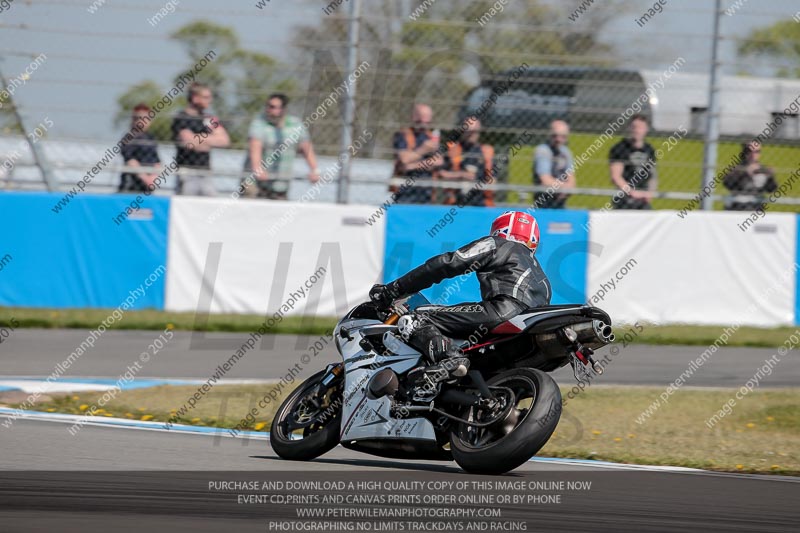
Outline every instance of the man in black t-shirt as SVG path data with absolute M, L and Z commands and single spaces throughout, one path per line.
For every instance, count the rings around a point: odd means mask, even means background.
M 742 145 L 739 164 L 724 176 L 723 183 L 733 194 L 725 199 L 725 210 L 753 211 L 765 208 L 765 195 L 775 191 L 778 187 L 775 177 L 775 173 L 772 168 L 764 166 L 761 161 L 761 143 L 754 141 Z
M 178 178 L 177 194 L 208 196 L 215 196 L 216 192 L 210 174 L 202 171 L 210 171 L 210 150 L 215 147 L 227 147 L 230 143 L 228 133 L 217 117 L 206 113 L 211 105 L 213 98 L 210 88 L 203 84 L 196 82 L 191 85 L 188 95 L 188 106 L 173 118 L 172 131 L 177 150 L 176 163 L 181 169 L 200 169 L 196 174 L 181 172 Z
M 133 110 L 130 132 L 138 131 L 131 140 L 121 146 L 120 150 L 126 166 L 137 167 L 160 167 L 160 160 L 157 151 L 156 139 L 148 131 L 151 122 L 149 116 L 150 108 L 144 104 L 138 104 Z M 140 193 L 148 191 L 148 186 L 152 185 L 159 174 L 155 172 L 144 172 L 138 173 L 124 172 L 117 192 L 131 192 Z
M 651 209 L 651 201 L 653 197 L 653 193 L 657 188 L 656 155 L 654 148 L 644 140 L 649 130 L 646 118 L 641 115 L 634 115 L 631 119 L 629 126 L 629 136 L 612 147 L 609 154 L 609 169 L 612 182 L 619 188 L 612 200 L 615 209 Z

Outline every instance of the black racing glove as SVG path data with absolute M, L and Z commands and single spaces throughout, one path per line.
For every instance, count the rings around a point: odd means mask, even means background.
M 372 287 L 369 293 L 370 300 L 376 304 L 380 309 L 387 309 L 393 301 L 399 297 L 400 295 L 398 288 L 395 282 L 385 285 L 377 284 Z

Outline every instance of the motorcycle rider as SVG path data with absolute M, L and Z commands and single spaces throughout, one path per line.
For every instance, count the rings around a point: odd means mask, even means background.
M 387 285 L 374 284 L 369 294 L 372 301 L 384 310 L 396 299 L 425 289 L 446 279 L 476 271 L 483 301 L 449 306 L 419 306 L 414 312 L 400 317 L 397 330 L 405 341 L 430 359 L 433 364 L 423 371 L 436 382 L 466 375 L 470 360 L 453 344 L 451 338 L 474 338 L 478 332 L 485 334 L 498 325 L 531 308 L 548 305 L 552 294 L 550 283 L 534 255 L 539 243 L 539 228 L 534 217 L 522 211 L 507 211 L 493 221 L 489 236 L 480 238 L 456 250 L 436 256 Z

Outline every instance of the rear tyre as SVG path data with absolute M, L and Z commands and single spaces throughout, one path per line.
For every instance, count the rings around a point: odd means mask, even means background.
M 497 375 L 486 381 L 490 387 L 503 387 L 492 391 L 508 397 L 508 390 L 512 390 L 514 406 L 503 420 L 486 428 L 477 428 L 461 423 L 450 434 L 451 451 L 454 459 L 466 472 L 481 474 L 501 474 L 513 470 L 530 459 L 544 446 L 557 426 L 561 413 L 561 394 L 556 382 L 547 374 L 539 370 L 530 368 L 517 368 Z M 470 406 L 458 415 L 463 418 L 474 421 L 490 420 L 492 414 Z
M 339 443 L 342 412 L 342 399 L 343 380 L 339 379 L 328 388 L 321 387 L 321 381 L 327 372 L 321 371 L 308 379 L 295 389 L 280 406 L 272 424 L 270 432 L 270 443 L 274 451 L 282 458 L 290 460 L 311 460 L 331 450 Z

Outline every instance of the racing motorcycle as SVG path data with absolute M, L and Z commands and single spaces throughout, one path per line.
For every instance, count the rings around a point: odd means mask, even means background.
M 534 308 L 490 330 L 486 328 L 465 340 L 454 340 L 471 362 L 468 372 L 452 372 L 436 381 L 422 371 L 433 363 L 402 340 L 396 328 L 399 317 L 429 303 L 419 292 L 395 301 L 388 310 L 379 309 L 372 301 L 357 305 L 340 320 L 332 335 L 343 361 L 326 367 L 298 386 L 280 406 L 270 428 L 270 445 L 281 458 L 292 460 L 312 460 L 341 444 L 346 448 L 382 457 L 418 460 L 453 460 L 468 473 L 499 474 L 513 470 L 534 456 L 548 441 L 560 420 L 562 404 L 560 391 L 550 372 L 570 363 L 577 380 L 588 378 L 588 365 L 601 374 L 603 369 L 592 357 L 594 350 L 614 341 L 610 317 L 601 309 L 585 305 L 562 305 Z

